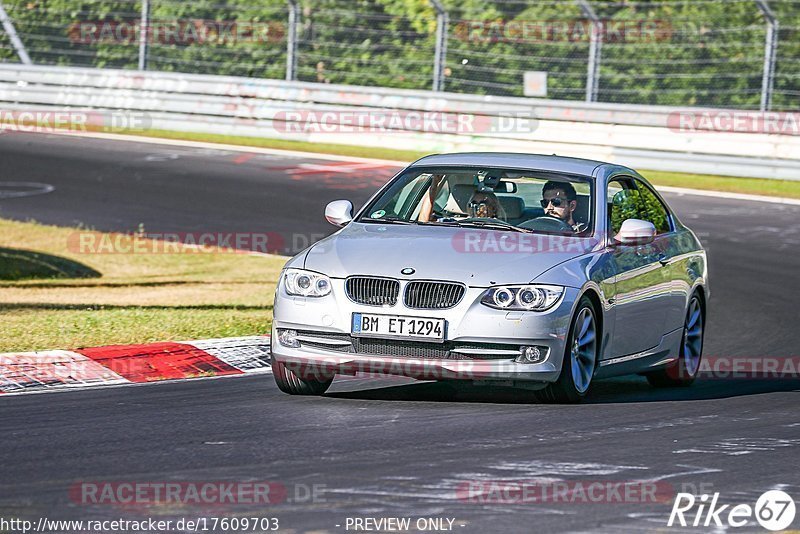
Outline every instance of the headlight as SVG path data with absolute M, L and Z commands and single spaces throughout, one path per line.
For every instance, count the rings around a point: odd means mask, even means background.
M 289 295 L 312 297 L 322 297 L 331 293 L 331 284 L 330 280 L 327 276 L 317 273 L 309 271 L 297 269 L 287 269 L 284 274 L 284 279 L 286 291 Z
M 551 308 L 557 303 L 564 291 L 563 287 L 547 285 L 524 285 L 520 286 L 505 286 L 493 287 L 486 291 L 481 300 L 481 304 L 497 309 L 531 311 L 544 311 Z

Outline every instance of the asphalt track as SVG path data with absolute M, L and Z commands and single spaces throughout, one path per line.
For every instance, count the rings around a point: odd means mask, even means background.
M 0 517 L 97 518 L 131 517 L 278 516 L 283 531 L 345 531 L 346 517 L 453 517 L 456 532 L 622 531 L 667 530 L 671 502 L 532 503 L 468 502 L 457 490 L 472 481 L 654 481 L 671 491 L 720 492 L 720 503 L 753 503 L 763 491 L 779 488 L 800 499 L 800 424 L 797 380 L 704 379 L 688 390 L 653 390 L 639 376 L 597 383 L 589 401 L 579 406 L 542 406 L 513 391 L 410 382 L 400 378 L 338 380 L 324 398 L 296 398 L 281 394 L 267 375 L 4 398 L 0 404 L 0 463 Z M 326 161 L 57 136 L 0 134 L 1 182 L 33 182 L 54 186 L 53 192 L 8 198 L 0 187 L 0 216 L 63 225 L 83 224 L 102 230 L 132 231 L 142 223 L 149 232 L 275 232 L 297 242 L 332 231 L 321 215 L 326 201 L 349 197 L 359 206 L 395 169 Z M 798 356 L 797 302 L 800 295 L 800 207 L 704 197 L 665 195 L 680 217 L 697 231 L 709 251 L 712 295 L 705 355 L 758 358 Z M 77 505 L 69 498 L 70 485 L 84 481 L 146 481 L 271 480 L 288 488 L 289 498 L 271 506 L 125 508 Z M 316 484 L 322 491 L 315 500 L 303 499 L 304 489 Z M 760 531 L 752 522 L 740 531 Z

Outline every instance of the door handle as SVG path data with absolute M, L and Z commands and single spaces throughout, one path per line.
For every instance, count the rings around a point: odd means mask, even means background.
M 662 253 L 658 254 L 657 259 L 662 266 L 666 266 L 670 261 L 666 254 Z

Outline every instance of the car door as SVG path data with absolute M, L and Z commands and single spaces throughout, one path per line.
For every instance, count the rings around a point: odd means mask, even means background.
M 647 218 L 656 226 L 657 234 L 653 243 L 654 253 L 661 264 L 664 272 L 664 287 L 659 289 L 663 296 L 666 316 L 663 330 L 664 334 L 683 327 L 689 288 L 686 282 L 686 259 L 680 245 L 681 239 L 676 230 L 673 218 L 669 209 L 648 185 L 636 179 L 637 188 L 640 192 Z
M 613 241 L 613 236 L 618 232 L 623 221 L 632 218 L 650 221 L 665 235 L 668 231 L 654 206 L 650 205 L 648 196 L 639 189 L 641 183 L 631 178 L 614 180 L 608 186 L 609 209 L 608 226 L 610 231 L 612 260 L 615 268 L 614 287 L 614 333 L 611 345 L 611 354 L 616 357 L 638 353 L 655 347 L 659 344 L 664 333 L 670 292 L 658 234 L 652 243 L 641 245 L 622 245 Z

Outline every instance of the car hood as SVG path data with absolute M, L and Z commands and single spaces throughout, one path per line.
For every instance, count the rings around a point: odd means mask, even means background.
M 596 239 L 438 226 L 408 226 L 393 224 L 354 223 L 310 248 L 305 259 L 305 268 L 336 278 L 343 278 L 353 275 L 367 275 L 397 278 L 402 278 L 401 269 L 410 268 L 415 271 L 409 278 L 459 281 L 473 287 L 486 287 L 498 284 L 528 283 L 554 266 L 591 251 L 598 243 Z

